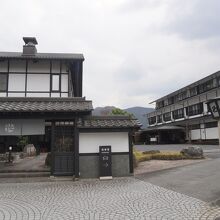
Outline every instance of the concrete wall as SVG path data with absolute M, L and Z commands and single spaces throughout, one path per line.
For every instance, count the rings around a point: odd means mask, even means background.
M 92 155 L 81 155 L 79 158 L 79 167 L 80 177 L 83 178 L 98 178 L 99 176 L 99 157 L 98 155 L 94 155 L 90 154 Z M 128 176 L 130 175 L 129 168 L 129 155 L 127 154 L 123 155 L 119 154 L 121 155 L 112 155 L 112 173 L 113 177 Z

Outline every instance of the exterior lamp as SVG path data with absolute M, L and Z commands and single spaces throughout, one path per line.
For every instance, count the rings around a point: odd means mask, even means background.
M 8 159 L 8 163 L 12 163 L 12 155 L 11 154 L 12 150 L 12 146 L 9 146 L 9 152 Z

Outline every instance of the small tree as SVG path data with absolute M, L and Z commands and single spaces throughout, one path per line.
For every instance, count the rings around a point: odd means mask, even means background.
M 112 110 L 111 115 L 123 115 L 131 117 L 133 117 L 133 114 L 129 113 L 128 112 L 123 110 L 119 108 L 115 108 L 113 109 Z
M 20 148 L 21 146 L 22 152 L 24 148 L 28 143 L 28 136 L 20 136 L 19 135 L 17 144 Z

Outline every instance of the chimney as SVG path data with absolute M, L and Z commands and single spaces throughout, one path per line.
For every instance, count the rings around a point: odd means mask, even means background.
M 26 56 L 34 56 L 37 52 L 36 46 L 34 46 L 38 44 L 38 43 L 35 37 L 23 37 L 23 39 L 25 43 L 25 45 L 23 47 L 23 55 Z

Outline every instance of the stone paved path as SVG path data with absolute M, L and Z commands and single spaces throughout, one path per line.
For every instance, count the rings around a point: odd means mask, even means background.
M 116 178 L 111 181 L 87 180 L 81 180 L 77 182 L 72 182 L 68 181 L 64 182 L 19 183 L 4 183 L 0 184 L 0 220 L 28 219 L 26 220 L 38 219 L 52 220 L 59 219 L 112 219 L 117 220 L 130 219 L 135 220 L 150 219 L 154 220 L 165 219 L 183 220 L 194 219 L 214 219 L 220 216 L 220 208 L 210 206 L 206 203 L 200 200 L 144 182 L 140 180 L 131 177 L 129 178 Z

